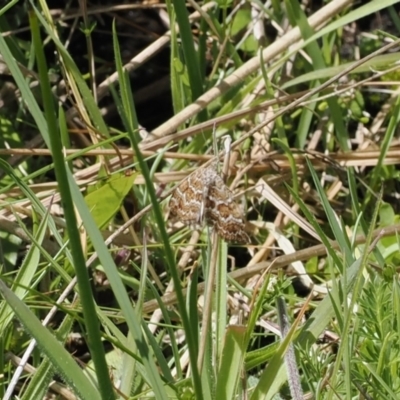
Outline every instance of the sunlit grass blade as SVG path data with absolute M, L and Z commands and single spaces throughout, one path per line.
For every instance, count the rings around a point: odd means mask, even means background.
M 114 398 L 114 390 L 111 383 L 105 358 L 103 346 L 101 341 L 100 332 L 90 285 L 88 273 L 86 266 L 75 213 L 72 192 L 67 177 L 70 172 L 64 162 L 60 134 L 60 130 L 55 116 L 63 113 L 61 106 L 57 112 L 47 73 L 47 67 L 40 36 L 38 21 L 35 14 L 31 13 L 30 20 L 33 42 L 36 48 L 36 56 L 41 83 L 42 96 L 46 118 L 48 126 L 50 148 L 53 154 L 56 175 L 58 180 L 60 193 L 63 200 L 65 217 L 67 227 L 67 231 L 70 238 L 70 245 L 81 298 L 88 336 L 90 338 L 88 342 L 96 370 L 101 396 L 110 399 Z M 63 117 L 60 121 L 66 121 Z
M 214 358 L 216 365 L 219 365 L 219 361 L 222 355 L 223 343 L 225 339 L 226 335 L 228 312 L 227 308 L 228 300 L 227 286 L 228 256 L 228 249 L 226 243 L 220 243 L 219 249 L 217 270 L 216 274 L 215 307 L 216 322 Z
M 152 206 L 155 220 L 159 229 L 160 237 L 164 247 L 166 263 L 168 267 L 168 271 L 173 280 L 178 302 L 178 305 L 183 327 L 185 331 L 190 355 L 190 359 L 194 389 L 197 396 L 201 396 L 202 391 L 201 387 L 199 374 L 197 370 L 196 360 L 197 352 L 194 339 L 190 334 L 190 323 L 181 287 L 180 276 L 177 270 L 173 253 L 170 244 L 170 240 L 165 227 L 165 223 L 158 199 L 156 195 L 152 179 L 151 178 L 148 167 L 140 151 L 138 137 L 137 133 L 131 129 L 132 123 L 126 123 L 128 130 L 128 135 L 137 158 L 140 169 L 143 175 Z M 123 109 L 122 119 L 128 122 L 128 116 Z M 130 84 L 126 81 L 127 91 Z M 152 371 L 155 375 L 156 370 Z
M 49 358 L 45 357 L 38 368 L 30 381 L 26 391 L 25 390 L 24 395 L 20 400 L 32 400 L 40 398 L 43 398 L 48 388 L 48 385 L 54 377 L 54 368 Z M 70 315 L 66 315 L 64 319 L 60 325 L 57 331 L 59 341 L 66 340 L 67 337 L 74 323 L 74 319 Z
M 176 21 L 180 30 L 180 35 L 182 42 L 182 47 L 184 58 L 184 64 L 187 68 L 190 87 L 192 94 L 192 101 L 198 98 L 203 92 L 203 79 L 199 67 L 199 59 L 195 47 L 187 10 L 184 1 L 180 0 L 172 0 L 173 7 L 169 7 L 170 12 L 172 9 L 176 16 Z M 202 115 L 205 116 L 204 112 Z
M 40 322 L 37 318 L 21 300 L 17 298 L 13 292 L 0 280 L 0 291 L 3 297 L 13 310 L 20 321 L 29 332 L 37 341 L 41 349 L 51 361 L 53 365 L 70 386 L 74 388 L 79 397 L 83 399 L 101 399 L 100 393 L 86 378 L 82 370 L 71 356 L 58 341 Z
M 218 370 L 215 398 L 224 398 L 229 399 L 234 398 L 236 393 L 243 366 L 243 361 L 247 346 L 246 337 L 246 328 L 243 326 L 229 326 L 226 330 L 222 351 L 221 358 Z
M 70 84 L 76 98 L 75 100 L 81 105 L 81 113 L 86 116 L 86 111 L 91 120 L 86 122 L 92 124 L 96 130 L 100 132 L 103 137 L 109 137 L 109 132 L 102 116 L 99 108 L 94 99 L 93 95 L 88 87 L 86 82 L 83 78 L 76 64 L 67 50 L 46 20 L 33 3 L 31 0 L 30 2 L 37 19 L 55 44 L 65 66 L 65 70 L 70 80 L 69 84 Z M 40 1 L 41 5 L 45 14 L 47 15 L 51 15 L 46 2 Z M 77 90 L 74 90 L 76 86 Z
M 41 251 L 39 246 L 32 246 L 29 250 L 20 267 L 17 274 L 13 278 L 11 289 L 18 298 L 22 300 L 28 295 L 33 284 L 33 278 L 38 271 L 40 259 L 40 255 Z M 10 306 L 6 303 L 0 303 L 0 332 L 5 333 L 8 326 L 11 322 L 13 318 L 13 314 L 11 313 Z M 36 234 L 36 240 L 39 245 L 41 244 L 46 233 L 48 219 L 46 217 L 41 222 Z

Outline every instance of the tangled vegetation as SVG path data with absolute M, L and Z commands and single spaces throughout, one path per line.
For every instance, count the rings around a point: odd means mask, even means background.
M 348 0 L 332 0 L 328 2 L 192 2 L 69 2 L 12 0 L 1 9 L 0 154 L 0 342 L 3 349 L 1 398 L 114 399 L 172 398 L 183 399 L 334 399 L 338 398 L 393 399 L 400 398 L 400 288 L 398 280 L 399 240 L 399 98 L 400 21 L 398 2 L 385 0 L 354 3 Z M 208 173 L 192 194 L 193 177 L 203 177 Z M 172 214 L 168 205 L 171 193 L 175 193 Z M 235 224 L 219 226 L 234 217 Z

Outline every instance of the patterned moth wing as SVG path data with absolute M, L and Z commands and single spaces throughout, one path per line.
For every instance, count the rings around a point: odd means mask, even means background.
M 171 217 L 182 222 L 186 225 L 194 226 L 194 227 L 203 225 L 206 209 L 206 202 L 208 195 L 209 188 L 210 188 L 218 176 L 216 170 L 216 164 L 214 163 L 206 168 L 200 168 L 195 171 L 176 188 L 172 194 L 169 204 L 170 213 Z
M 245 223 L 243 209 L 234 201 L 233 194 L 225 184 L 220 176 L 217 176 L 211 185 L 208 191 L 208 195 L 206 205 L 206 218 L 207 224 L 211 226 L 215 229 L 219 236 L 228 242 L 233 242 L 241 244 L 245 244 L 250 243 L 250 239 L 245 230 Z

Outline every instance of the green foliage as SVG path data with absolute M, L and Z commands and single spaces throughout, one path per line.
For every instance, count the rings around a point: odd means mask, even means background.
M 131 189 L 136 175 L 132 174 L 128 176 L 122 175 L 115 175 L 113 176 L 99 188 L 92 191 L 85 197 L 86 204 L 90 210 L 95 223 L 102 230 L 116 214 L 121 207 L 122 201 Z
M 171 31 L 164 36 L 155 10 L 144 15 L 146 39 L 126 24 L 119 9 L 112 10 L 117 19 L 104 28 L 109 12 L 82 8 L 71 26 L 69 4 L 60 15 L 44 1 L 28 2 L 29 13 L 15 0 L 0 9 L 0 51 L 5 68 L 0 81 L 0 348 L 5 356 L 0 365 L 0 398 L 40 399 L 49 395 L 49 390 L 90 399 L 134 398 L 181 399 L 292 398 L 284 358 L 291 343 L 295 345 L 302 390 L 317 399 L 350 398 L 396 399 L 400 397 L 400 288 L 398 282 L 399 246 L 398 169 L 398 133 L 400 109 L 397 86 L 399 52 L 386 46 L 398 36 L 400 21 L 392 0 L 346 6 L 330 1 L 318 12 L 293 0 L 265 5 L 255 1 L 237 4 L 230 1 L 195 4 L 200 14 L 194 17 L 183 0 L 168 1 L 166 14 Z M 198 232 L 168 219 L 168 189 L 221 150 L 226 134 L 233 140 L 227 179 L 247 219 L 252 244 L 245 246 L 224 243 L 208 228 Z M 141 86 L 148 76 L 155 82 L 169 81 L 170 91 L 162 99 L 175 113 L 169 120 L 161 119 L 158 86 L 146 92 L 152 100 L 143 107 Z M 275 300 L 284 297 L 292 328 L 280 339 Z M 126 31 L 137 46 L 144 41 L 146 47 L 126 64 Z M 18 355 L 35 370 L 31 375 L 20 373 Z M 78 331 L 82 336 L 86 358 L 74 347 Z M 166 47 L 170 60 L 160 62 L 155 53 Z M 100 43 L 95 36 L 102 31 L 110 32 L 108 43 Z M 370 30 L 381 12 L 386 25 Z M 147 33 L 154 26 L 160 28 L 153 33 L 157 44 L 148 42 Z M 150 133 L 141 126 L 146 117 L 154 128 Z M 110 50 L 105 56 L 97 54 L 103 47 Z

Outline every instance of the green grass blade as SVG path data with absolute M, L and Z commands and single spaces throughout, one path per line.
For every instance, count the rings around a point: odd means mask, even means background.
M 37 318 L 21 300 L 6 286 L 4 282 L 0 280 L 0 292 L 31 336 L 35 338 L 41 349 L 51 361 L 53 365 L 61 375 L 64 380 L 73 388 L 78 396 L 82 399 L 101 399 L 100 393 L 89 381 L 84 375 L 82 370 L 71 356 L 58 341 L 40 322 Z
M 180 30 L 180 35 L 184 57 L 184 64 L 186 65 L 192 94 L 192 101 L 198 98 L 203 92 L 203 82 L 202 75 L 199 68 L 199 59 L 195 49 L 194 41 L 187 10 L 185 2 L 182 0 L 172 0 L 173 5 L 173 9 L 176 15 L 176 20 Z M 204 112 L 199 115 L 205 117 Z
M 331 320 L 335 315 L 330 296 L 326 296 L 320 303 L 311 315 L 299 335 L 295 341 L 297 345 L 306 349 L 316 342 L 316 341 L 320 335 L 329 324 Z M 264 394 L 266 399 L 271 399 L 274 394 L 278 392 L 280 388 L 286 380 L 286 371 L 283 363 L 283 359 L 279 358 L 280 362 L 279 370 L 273 370 L 274 378 L 272 381 L 268 381 L 269 387 L 266 389 Z M 347 291 L 352 288 L 361 264 L 362 259 L 358 259 L 348 270 L 347 279 Z
M 143 335 L 141 324 L 136 315 L 132 311 L 132 306 L 113 259 L 104 243 L 104 240 L 94 221 L 86 204 L 79 190 L 76 186 L 73 176 L 69 174 L 68 181 L 72 189 L 75 207 L 79 210 L 82 220 L 90 238 L 94 248 L 110 282 L 112 288 L 130 331 L 134 338 L 149 380 L 156 395 L 161 399 L 166 397 L 162 382 L 158 371 L 152 358 Z
M 190 323 L 184 298 L 179 274 L 177 270 L 173 253 L 170 244 L 170 240 L 165 227 L 165 222 L 160 207 L 159 200 L 156 195 L 152 179 L 150 175 L 148 167 L 140 151 L 137 133 L 130 128 L 135 125 L 128 121 L 128 115 L 124 109 L 122 110 L 122 117 L 128 129 L 128 135 L 131 141 L 134 150 L 142 173 L 145 180 L 146 188 L 148 192 L 153 209 L 154 217 L 160 232 L 161 240 L 164 246 L 165 258 L 169 272 L 173 280 L 178 302 L 178 305 L 183 327 L 185 331 L 189 350 L 191 363 L 193 384 L 196 395 L 201 397 L 202 390 L 196 362 L 197 348 L 195 344 L 195 339 L 189 334 L 190 330 Z M 127 91 L 130 83 L 126 81 Z
M 217 382 L 215 394 L 215 399 L 233 399 L 237 390 L 238 383 L 242 372 L 244 356 L 247 348 L 246 335 L 247 337 L 246 328 L 243 326 L 229 326 L 226 330 L 220 365 L 219 365 Z
M 95 311 L 94 301 L 92 295 L 88 272 L 86 267 L 75 213 L 73 200 L 67 177 L 67 167 L 64 161 L 59 127 L 57 123 L 56 115 L 62 115 L 63 111 L 60 107 L 58 113 L 56 113 L 55 104 L 48 78 L 47 67 L 42 44 L 38 23 L 34 13 L 30 13 L 30 21 L 32 36 L 36 51 L 36 56 L 41 84 L 41 89 L 49 135 L 50 143 L 50 148 L 52 152 L 56 174 L 59 185 L 59 189 L 64 205 L 64 210 L 67 229 L 70 240 L 71 251 L 74 263 L 74 267 L 76 272 L 87 332 L 89 337 L 88 344 L 95 366 L 101 394 L 103 399 L 110 399 L 114 398 L 114 392 L 109 375 L 99 328 L 98 320 Z M 66 121 L 62 116 L 59 121 Z
M 339 106 L 336 98 L 330 96 L 327 100 L 332 118 L 334 122 L 341 149 L 344 151 L 348 150 L 348 143 L 349 137 L 342 116 L 342 111 Z M 305 41 L 313 36 L 313 32 L 309 24 L 306 16 L 297 1 L 287 0 L 285 2 L 288 12 L 291 17 L 293 26 L 298 26 Z M 325 62 L 323 58 L 323 54 L 316 41 L 312 41 L 306 45 L 307 52 L 312 60 L 312 66 L 314 70 L 317 70 L 325 68 Z M 306 109 L 303 113 L 304 117 L 301 122 L 301 131 L 299 131 L 299 144 L 302 149 L 309 131 L 309 124 L 305 124 L 307 119 L 309 121 L 311 117 L 311 110 Z M 316 85 L 318 85 L 319 81 L 316 81 Z
M 35 400 L 40 398 L 44 398 L 48 389 L 48 385 L 53 378 L 54 380 L 54 368 L 50 360 L 46 356 L 43 360 L 33 376 L 21 400 Z M 58 340 L 65 340 L 71 329 L 74 321 L 72 317 L 67 315 L 62 322 L 57 332 L 57 336 Z
M 77 86 L 82 97 L 82 99 L 76 99 L 85 105 L 85 110 L 87 110 L 94 127 L 105 137 L 109 137 L 109 131 L 104 121 L 99 108 L 94 99 L 92 94 L 75 63 L 63 44 L 61 42 L 39 11 L 34 5 L 31 0 L 31 4 L 37 18 L 42 26 L 46 31 L 46 32 L 53 41 L 64 63 L 66 68 L 73 78 L 73 83 Z M 42 5 L 46 12 L 48 6 L 43 1 Z
M 29 250 L 20 267 L 17 274 L 13 279 L 12 284 L 12 290 L 17 297 L 22 300 L 28 295 L 33 284 L 33 279 L 39 267 L 40 255 L 40 247 L 36 246 L 32 246 Z M 0 306 L 0 332 L 4 333 L 11 322 L 13 317 L 10 307 L 7 303 L 2 303 Z M 36 234 L 36 240 L 39 245 L 41 244 L 46 233 L 47 225 L 47 218 L 43 218 Z
M 215 350 L 214 359 L 215 365 L 219 365 L 219 361 L 222 355 L 223 345 L 226 336 L 227 322 L 227 299 L 228 295 L 227 290 L 227 273 L 228 267 L 227 263 L 228 257 L 228 250 L 226 242 L 220 242 L 219 248 L 218 261 L 215 284 L 216 284 L 215 299 L 216 330 L 215 335 Z M 211 331 L 210 334 L 214 334 Z
M 340 245 L 341 250 L 344 254 L 346 261 L 347 265 L 351 265 L 354 261 L 354 256 L 348 240 L 347 235 L 343 231 L 342 226 L 339 224 L 337 216 L 330 205 L 324 190 L 321 185 L 318 177 L 310 161 L 307 158 L 307 163 L 310 170 L 313 181 L 325 212 L 328 219 L 329 225 L 333 232 L 335 238 Z

